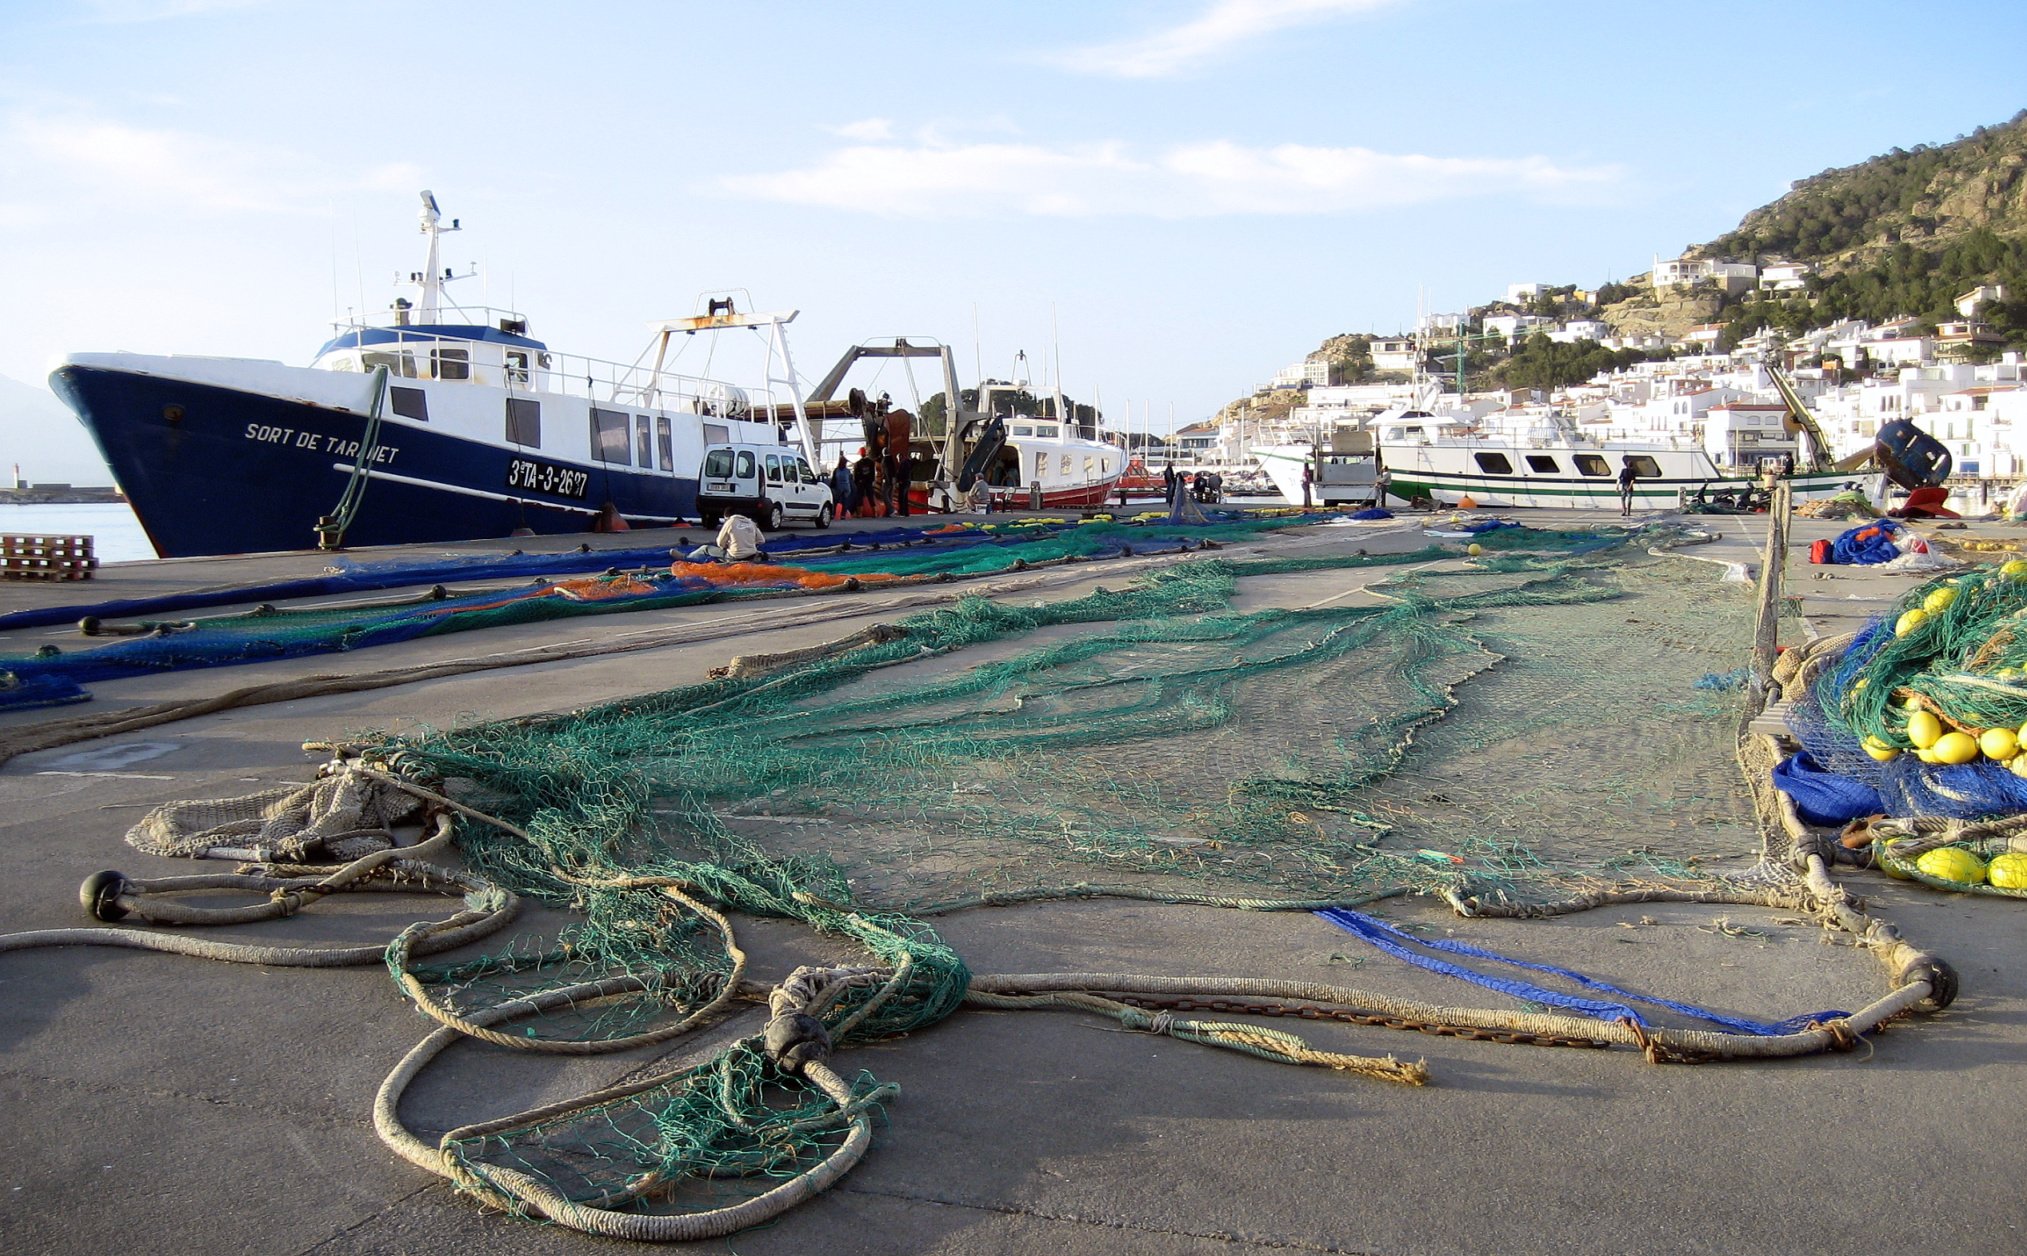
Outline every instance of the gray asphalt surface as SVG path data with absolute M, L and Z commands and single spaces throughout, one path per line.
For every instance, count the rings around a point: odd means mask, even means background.
M 1949 1012 L 1899 1024 L 1853 1053 L 1766 1064 L 1651 1066 L 1635 1052 L 1522 1047 L 1310 1022 L 1299 1031 L 1324 1048 L 1426 1059 L 1435 1081 L 1421 1090 L 1266 1063 L 1057 1013 L 961 1013 L 931 1030 L 839 1057 L 903 1088 L 864 1163 L 833 1190 L 771 1226 L 698 1246 L 745 1253 L 1216 1252 L 1998 1252 L 2024 1249 L 2018 1195 L 2026 1170 L 2027 914 L 2008 901 L 1940 894 L 1853 872 L 1872 909 L 1960 969 L 1964 995 Z M 429 1028 L 393 991 L 383 969 L 288 971 L 77 947 L 0 954 L 0 1249 L 9 1252 L 592 1252 L 615 1244 L 487 1212 L 381 1147 L 370 1126 L 370 1100 L 389 1067 Z M 879 617 L 917 589 L 837 601 L 822 621 L 795 600 L 502 629 L 324 658 L 94 685 L 94 711 L 200 695 L 259 681 L 683 628 L 687 639 L 655 649 L 243 709 L 24 756 L 0 768 L 0 931 L 79 926 L 78 881 L 103 866 L 149 876 L 191 871 L 134 853 L 119 838 L 142 810 L 168 798 L 223 797 L 309 777 L 304 738 L 548 711 L 694 681 L 731 655 L 827 641 Z M 1682 906 L 1611 909 L 1548 921 L 1464 921 L 1428 904 L 1390 903 L 1386 916 L 1627 984 L 1756 1015 L 1863 1005 L 1886 989 L 1878 962 L 1779 912 Z M 1445 1002 L 1472 1002 L 1440 978 L 1369 957 L 1353 966 L 1344 937 L 1316 918 L 1089 901 L 960 913 L 937 926 L 978 972 L 1091 971 L 1290 976 Z M 567 1062 L 460 1045 L 410 1093 L 403 1116 L 429 1132 L 598 1087 L 675 1050 Z M 0 609 L 315 571 L 313 555 L 111 568 L 91 587 L 0 587 Z M 1789 578 L 1812 628 L 1839 632 L 1877 611 L 1914 578 L 1805 565 L 1807 543 L 1848 525 L 1798 521 Z M 381 939 L 427 910 L 379 901 L 234 932 L 304 945 Z M 775 924 L 742 923 L 758 975 L 781 974 L 812 952 L 808 937 Z M 1757 566 L 1761 520 L 1725 519 L 1699 555 Z M 1121 576 L 1104 566 L 1031 576 L 1019 596 L 1068 596 Z M 2011 524 L 1973 524 L 1959 535 L 2027 538 Z M 51 630 L 0 637 L 6 652 L 57 638 Z M 1739 938 L 1709 928 L 1719 913 L 1758 932 Z M 0 728 L 82 711 L 1 716 Z M 1561 525 L 1585 518 L 1536 512 L 1527 521 Z M 1418 530 L 1384 543 L 1419 547 Z

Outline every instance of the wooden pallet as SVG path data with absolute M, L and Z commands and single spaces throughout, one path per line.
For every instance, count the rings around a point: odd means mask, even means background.
M 73 580 L 90 579 L 98 564 L 94 551 L 94 538 L 90 536 L 0 534 L 0 578 L 15 580 Z

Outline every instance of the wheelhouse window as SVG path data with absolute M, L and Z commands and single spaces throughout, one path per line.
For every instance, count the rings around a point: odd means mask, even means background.
M 1018 425 L 1011 428 L 1011 434 L 1015 437 L 1032 437 L 1035 431 L 1031 425 Z
M 505 353 L 506 379 L 509 387 L 526 387 L 530 380 L 530 356 L 527 350 L 509 349 Z
M 650 421 L 647 416 L 638 416 L 636 426 L 636 464 L 644 469 L 650 469 L 654 466 L 652 439 Z
M 629 416 L 625 413 L 593 406 L 590 411 L 592 457 L 597 461 L 610 464 L 629 465 Z
M 1530 471 L 1539 474 L 1558 474 L 1560 469 L 1556 461 L 1552 456 L 1531 454 L 1525 456 Z
M 505 436 L 510 443 L 536 448 L 541 446 L 540 403 L 532 399 L 511 397 L 505 400 Z
M 413 354 L 402 353 L 365 352 L 362 356 L 363 369 L 369 372 L 378 367 L 386 366 L 391 376 L 403 378 L 416 378 L 417 369 Z
M 426 393 L 422 389 L 393 386 L 390 389 L 390 407 L 395 415 L 421 422 L 428 422 Z
M 729 443 L 730 438 L 729 429 L 725 424 L 703 423 L 703 439 L 706 444 L 716 444 Z
M 434 377 L 441 380 L 466 380 L 470 378 L 470 358 L 468 349 L 439 347 L 431 349 L 431 367 Z
M 665 416 L 659 416 L 656 420 L 656 435 L 660 470 L 665 471 L 674 471 L 672 432 L 672 420 Z
M 1513 468 L 1511 462 L 1503 453 L 1486 451 L 1480 451 L 1473 454 L 1479 470 L 1488 474 L 1503 475 L 1512 474 Z
M 1612 474 L 1607 462 L 1602 456 L 1594 454 L 1579 454 L 1574 457 L 1577 469 L 1581 475 L 1592 477 L 1608 477 Z
M 1633 469 L 1637 478 L 1660 478 L 1662 474 L 1657 462 L 1652 456 L 1641 454 L 1630 455 Z
M 1039 438 L 1054 438 L 1058 436 L 1059 430 L 1058 426 L 1053 424 L 1038 424 L 1035 429 L 1035 435 Z

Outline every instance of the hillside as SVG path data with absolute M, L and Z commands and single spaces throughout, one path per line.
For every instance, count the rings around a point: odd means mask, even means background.
M 1909 244 L 1928 252 L 1979 229 L 2001 236 L 2027 235 L 2027 109 L 2005 124 L 1978 130 L 1951 143 L 1890 152 L 1857 165 L 1829 170 L 1799 181 L 1781 199 L 1747 214 L 1735 230 L 1691 251 L 1694 255 L 1752 261 L 1777 257 L 1843 269 L 1875 260 L 1898 244 Z
M 1686 257 L 1766 264 L 1804 262 L 1812 271 L 1803 290 L 1771 295 L 1750 291 L 1731 297 L 1707 284 L 1655 290 L 1642 277 L 1583 295 L 1568 287 L 1552 288 L 1525 309 L 1494 300 L 1471 311 L 1472 324 L 1494 312 L 1596 318 L 1620 335 L 1680 337 L 1699 324 L 1724 323 L 1724 348 L 1769 325 L 1791 335 L 1845 318 L 1881 322 L 1906 315 L 1931 326 L 1958 317 L 1956 298 L 1978 284 L 2003 284 L 2007 297 L 1983 305 L 1978 314 L 2009 348 L 2027 348 L 2027 109 L 2006 122 L 1941 145 L 1921 145 L 1801 179 L 1782 198 L 1747 214 L 1733 231 L 1684 251 Z M 1591 360 L 1582 354 L 1555 364 L 1543 341 L 1509 356 L 1501 342 L 1475 336 L 1471 378 L 1493 386 L 1540 387 L 1570 382 Z M 1365 335 L 1334 336 L 1306 356 L 1331 362 L 1334 381 L 1350 383 L 1369 376 Z M 1235 400 L 1217 414 L 1221 424 L 1241 413 L 1280 413 L 1299 402 L 1300 393 L 1276 393 Z M 2001 346 L 1986 345 L 1979 352 L 1996 355 Z
M 64 482 L 81 485 L 110 485 L 113 478 L 85 429 L 69 409 L 47 389 L 0 376 L 0 483 L 11 486 L 13 469 L 18 464 L 24 478 L 31 482 Z

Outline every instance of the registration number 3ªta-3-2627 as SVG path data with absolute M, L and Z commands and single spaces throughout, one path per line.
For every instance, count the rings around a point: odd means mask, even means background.
M 555 495 L 581 499 L 585 497 L 589 478 L 588 472 L 526 459 L 515 458 L 509 461 L 506 482 L 509 489 L 533 490 Z

